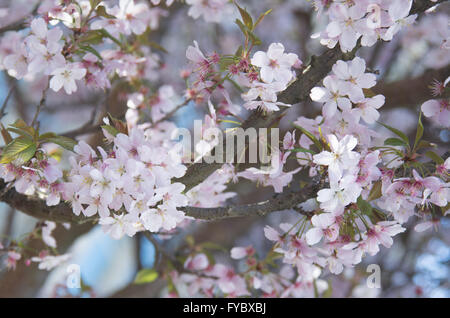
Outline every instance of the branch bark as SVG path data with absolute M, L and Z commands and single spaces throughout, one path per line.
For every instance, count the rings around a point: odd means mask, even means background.
M 282 193 L 276 196 L 272 199 L 256 203 L 236 206 L 231 206 L 211 208 L 185 207 L 181 208 L 187 215 L 196 218 L 194 219 L 213 220 L 219 220 L 227 218 L 243 217 L 260 216 L 264 216 L 270 213 L 280 211 L 291 209 L 315 194 L 312 186 L 309 187 L 301 191 Z M 297 209 L 298 212 L 304 215 L 309 215 L 309 213 Z

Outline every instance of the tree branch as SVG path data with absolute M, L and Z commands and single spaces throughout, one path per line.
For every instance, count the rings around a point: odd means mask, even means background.
M 281 193 L 277 195 L 272 199 L 256 203 L 236 206 L 231 206 L 211 208 L 185 207 L 180 209 L 184 211 L 186 215 L 196 218 L 194 219 L 213 220 L 219 220 L 227 218 L 258 216 L 264 216 L 270 213 L 280 211 L 296 208 L 297 205 L 309 198 L 314 194 L 313 187 L 309 186 L 301 191 Z M 308 216 L 310 213 L 295 209 L 301 213 Z

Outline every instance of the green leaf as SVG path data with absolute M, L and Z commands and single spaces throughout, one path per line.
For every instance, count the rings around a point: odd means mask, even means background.
M 259 16 L 253 27 L 253 29 L 262 21 L 265 16 L 269 14 L 272 10 L 273 9 L 270 9 L 268 10 Z
M 56 133 L 50 132 L 46 132 L 48 133 L 41 134 L 38 139 L 41 141 L 46 139 L 49 138 L 56 137 L 57 135 Z
M 115 19 L 116 17 L 107 13 L 106 10 L 107 9 L 103 6 L 98 6 L 96 9 L 96 14 L 99 16 L 104 17 L 110 19 Z
M 421 121 L 421 114 L 420 112 L 417 127 L 416 136 L 413 149 L 417 149 L 416 148 L 419 142 L 423 135 L 424 129 L 423 125 Z
M 128 128 L 126 123 L 114 117 L 109 113 L 108 112 L 108 117 L 114 128 L 118 130 L 119 133 L 122 133 L 128 135 Z
M 242 56 L 243 50 L 243 46 L 241 45 L 240 45 L 234 55 L 236 56 L 234 57 L 241 58 Z
M 253 22 L 252 18 L 248 12 L 245 9 L 241 8 L 235 1 L 235 4 L 239 10 L 241 16 L 245 25 L 249 30 L 253 30 Z
M 234 57 L 222 57 L 219 62 L 219 66 L 222 71 L 223 71 L 229 68 L 229 66 L 235 64 L 235 60 Z
M 78 40 L 79 43 L 92 44 L 100 44 L 105 36 L 100 30 L 89 30 L 81 36 Z
M 387 125 L 379 122 L 382 126 L 386 128 L 401 138 L 406 144 L 409 148 L 409 140 L 407 136 L 404 133 L 397 129 Z
M 74 140 L 70 138 L 63 136 L 56 136 L 52 137 L 48 137 L 43 139 L 42 142 L 48 142 L 56 144 L 68 150 L 73 151 L 75 145 L 77 145 L 77 142 Z
M 13 162 L 13 160 L 15 164 L 21 165 L 29 161 L 34 155 L 37 149 L 37 145 L 32 139 L 22 136 L 21 136 L 11 141 L 5 148 L 4 148 L 0 162 L 0 163 L 4 164 Z
M 315 144 L 319 151 L 321 151 L 323 147 L 319 140 L 310 132 L 303 128 L 303 127 L 293 124 L 294 127 L 300 130 L 304 134 Z
M 36 133 L 34 128 L 30 126 L 29 126 L 21 119 L 19 119 L 9 126 L 11 127 L 7 129 L 13 132 L 22 136 L 26 136 L 32 139 L 34 139 Z
M 117 129 L 110 125 L 102 125 L 101 128 L 105 129 L 107 132 L 115 137 L 119 132 Z
M 84 51 L 89 52 L 93 54 L 97 57 L 100 59 L 98 60 L 103 60 L 102 56 L 99 53 L 99 52 L 90 46 L 79 45 L 79 48 Z
M 396 138 L 389 138 L 384 141 L 384 145 L 397 146 L 407 146 L 407 145 L 403 140 Z
M 138 272 L 134 281 L 135 284 L 143 284 L 150 283 L 157 279 L 158 277 L 158 273 L 156 270 L 152 269 L 143 269 Z
M 101 1 L 102 0 L 91 0 L 89 1 L 90 3 L 91 8 L 95 8 Z
M 254 32 L 248 31 L 248 34 L 250 39 L 253 43 L 255 45 L 259 45 L 263 42 L 253 33 Z
M 3 125 L 3 124 L 0 123 L 1 127 L 1 133 L 5 143 L 5 145 L 9 144 L 13 139 L 11 135 L 10 135 L 8 131 Z
M 247 30 L 244 24 L 238 19 L 236 19 L 235 22 L 241 30 L 244 35 L 247 36 Z
M 424 140 L 420 140 L 420 141 L 417 146 L 416 151 L 419 149 L 424 148 L 435 148 L 437 145 L 434 143 Z
M 110 38 L 113 42 L 114 42 L 120 47 L 122 47 L 122 43 L 116 38 L 109 33 L 109 32 L 104 29 L 99 29 L 101 30 L 97 30 L 103 34 L 103 36 Z
M 380 198 L 382 195 L 382 182 L 380 181 L 378 181 L 374 183 L 367 199 L 368 202 Z
M 296 152 L 310 153 L 314 155 L 315 154 L 316 154 L 313 150 L 307 149 L 306 148 L 298 147 L 299 148 L 295 148 L 289 151 Z
M 436 163 L 439 164 L 439 165 L 444 163 L 444 159 L 442 159 L 439 155 L 432 151 L 428 151 L 424 154 Z
M 161 51 L 165 53 L 169 53 L 168 52 L 164 47 L 157 43 L 153 41 L 147 42 L 149 43 L 147 44 L 151 47 Z
M 366 201 L 363 198 L 362 200 L 362 196 L 359 196 L 357 200 L 357 203 L 358 207 L 362 213 L 369 216 L 372 215 L 372 208 L 371 204 Z

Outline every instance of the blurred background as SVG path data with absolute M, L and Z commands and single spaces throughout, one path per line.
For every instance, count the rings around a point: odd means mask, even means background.
M 15 271 L 9 271 L 3 266 L 4 258 L 0 260 L 0 297 L 105 297 L 157 297 L 162 289 L 162 284 L 132 285 L 138 269 L 153 267 L 155 251 L 151 243 L 141 235 L 116 241 L 105 235 L 97 225 L 73 225 L 69 230 L 59 225 L 54 233 L 60 253 L 72 253 L 71 263 L 80 265 L 83 290 L 67 290 L 64 286 L 66 269 L 63 265 L 50 272 L 38 270 L 36 265 L 19 265 Z M 437 12 L 421 16 L 414 26 L 405 29 L 390 42 L 380 42 L 372 48 L 361 48 L 357 54 L 366 60 L 369 68 L 378 73 L 378 84 L 375 91 L 386 95 L 386 104 L 381 110 L 381 121 L 414 135 L 420 105 L 430 98 L 428 84 L 435 77 L 449 76 L 450 54 L 442 47 L 442 39 L 450 38 L 449 21 L 450 4 L 440 5 Z M 367 257 L 362 264 L 337 276 L 325 274 L 324 279 L 333 282 L 333 297 L 450 297 L 450 221 L 443 218 L 439 231 L 431 230 L 420 233 L 409 231 L 395 237 L 394 246 L 389 250 L 384 248 L 374 257 Z M 222 54 L 233 54 L 242 41 L 242 34 L 233 22 L 239 13 L 232 11 L 221 24 L 207 23 L 201 19 L 194 20 L 186 14 L 189 7 L 177 1 L 168 10 L 169 16 L 162 19 L 159 31 L 151 34 L 152 39 L 162 45 L 169 53 L 156 52 L 165 65 L 152 82 L 155 87 L 165 84 L 172 84 L 180 96 L 184 93 L 185 85 L 179 74 L 186 66 L 185 50 L 195 39 L 205 53 L 216 51 Z M 238 2 L 255 16 L 271 8 L 272 12 L 256 30 L 263 43 L 259 48 L 265 51 L 271 42 L 283 42 L 287 52 L 295 52 L 306 65 L 311 57 L 326 50 L 317 39 L 311 39 L 311 35 L 325 29 L 327 17 L 319 17 L 307 0 L 242 0 Z M 119 117 L 127 110 L 122 87 L 116 87 L 108 93 L 106 102 L 98 104 L 106 93 L 80 85 L 77 93 L 69 96 L 50 91 L 45 107 L 40 114 L 41 128 L 46 131 L 64 133 L 76 130 L 86 124 L 93 116 L 98 123 L 107 111 Z M 247 218 L 207 223 L 199 223 L 185 229 L 198 242 L 210 241 L 229 249 L 234 246 L 254 245 L 259 253 L 271 248 L 262 231 L 265 225 L 277 226 L 280 222 L 296 220 L 294 213 L 274 213 L 264 218 Z M 46 78 L 17 80 L 0 70 L 0 103 L 13 91 L 2 124 L 6 126 L 19 118 L 30 121 L 39 102 Z M 33 230 L 37 220 L 0 203 L 0 237 L 17 239 Z M 0 0 L 0 28 L 22 18 L 9 13 L 18 12 L 24 15 L 33 8 L 37 0 Z M 259 201 L 272 193 L 271 189 L 257 188 L 249 182 L 243 181 L 239 185 L 231 184 L 229 189 L 240 194 L 239 198 L 234 199 L 236 203 L 247 203 Z M 423 118 L 426 129 L 424 138 L 438 144 L 441 153 L 449 149 L 450 133 Z M 320 107 L 312 102 L 305 102 L 292 108 L 282 122 L 281 128 L 288 130 L 291 122 L 301 115 L 313 118 L 320 113 Z M 177 112 L 174 120 L 178 126 L 190 128 L 193 119 L 202 118 L 208 109 L 191 104 Z M 367 276 L 366 267 L 370 263 L 380 264 L 382 273 L 382 288 L 377 290 L 361 287 Z M 101 131 L 75 136 L 93 145 L 102 145 Z M 241 104 L 240 93 L 236 92 L 232 99 L 235 104 Z M 229 262 L 227 255 L 219 252 L 217 257 Z M 5 37 L 4 33 L 0 39 L 0 53 Z M 410 229 L 416 224 L 407 224 Z

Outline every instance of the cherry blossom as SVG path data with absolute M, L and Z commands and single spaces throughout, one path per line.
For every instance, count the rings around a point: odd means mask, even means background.
M 63 87 L 67 94 L 71 94 L 77 90 L 76 80 L 80 80 L 84 77 L 86 73 L 86 69 L 80 67 L 76 64 L 68 64 L 63 67 L 55 69 L 51 74 L 53 75 L 50 81 L 50 88 L 57 92 Z
M 307 232 L 305 237 L 308 244 L 313 245 L 319 242 L 323 238 L 321 237 L 325 237 L 330 241 L 334 241 L 337 237 L 339 233 L 339 226 L 336 224 L 334 224 L 334 219 L 331 215 L 327 214 L 322 214 L 318 215 L 314 215 L 311 220 L 313 227 Z
M 267 52 L 259 51 L 254 54 L 251 60 L 251 63 L 256 66 L 261 68 L 260 71 L 261 79 L 267 83 L 271 83 L 274 81 L 286 84 L 293 78 L 293 74 L 290 68 L 297 63 L 298 59 L 297 55 L 293 53 L 288 54 L 284 53 L 285 47 L 280 43 L 272 43 L 269 47 Z
M 424 115 L 431 118 L 441 126 L 446 127 L 450 127 L 450 104 L 448 100 L 442 99 L 440 100 L 429 100 L 422 104 L 421 109 Z
M 357 139 L 350 135 L 345 136 L 344 138 L 339 141 L 335 135 L 331 134 L 327 136 L 331 152 L 325 151 L 313 156 L 314 162 L 320 165 L 324 165 L 328 167 L 330 174 L 330 178 L 331 182 L 335 182 L 335 181 L 340 179 L 343 174 L 344 170 L 348 170 L 355 166 L 358 162 L 360 157 L 358 153 L 352 150 L 356 147 L 357 143 Z

